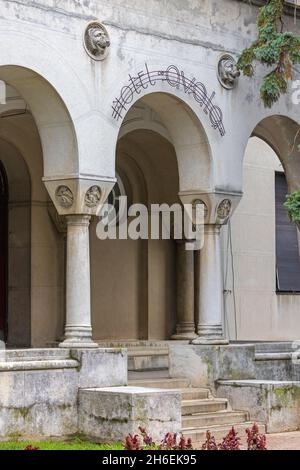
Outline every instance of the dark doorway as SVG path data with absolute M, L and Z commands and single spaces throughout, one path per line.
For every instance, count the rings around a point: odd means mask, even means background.
M 7 284 L 8 262 L 8 186 L 6 172 L 1 160 L 0 163 L 0 340 L 6 341 L 7 337 Z

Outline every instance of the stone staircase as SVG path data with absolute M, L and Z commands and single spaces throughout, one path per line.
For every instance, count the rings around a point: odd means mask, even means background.
M 129 385 L 139 387 L 167 389 L 175 389 L 181 391 L 182 399 L 182 433 L 187 437 L 191 437 L 194 445 L 196 447 L 202 444 L 205 440 L 207 430 L 211 430 L 217 441 L 221 441 L 233 425 L 244 442 L 245 436 L 245 429 L 251 425 L 248 412 L 244 411 L 236 411 L 232 410 L 227 399 L 214 397 L 208 388 L 200 388 L 192 387 L 189 380 L 185 378 L 175 378 L 169 377 L 168 356 L 168 347 L 153 348 L 131 348 L 128 352 Z

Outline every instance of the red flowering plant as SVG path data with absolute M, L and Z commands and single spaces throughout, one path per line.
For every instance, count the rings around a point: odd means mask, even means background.
M 32 445 L 28 445 L 23 449 L 26 451 L 36 451 L 40 449 L 37 447 L 33 447 Z
M 152 438 L 147 432 L 146 429 L 140 426 L 139 429 L 141 435 L 143 439 L 143 443 L 148 447 L 155 447 L 155 443 Z
M 233 426 L 230 431 L 228 433 L 223 439 L 222 444 L 221 442 L 218 446 L 219 450 L 240 450 L 240 437 L 239 439 L 238 434 L 235 430 Z
M 206 440 L 202 446 L 202 450 L 218 450 L 218 445 L 217 445 L 214 437 L 210 431 L 207 431 L 206 434 Z
M 192 442 L 191 438 L 186 439 L 181 433 L 180 435 L 173 433 L 167 433 L 162 441 L 160 447 L 159 445 L 159 450 L 193 450 Z
M 247 439 L 247 446 L 248 450 L 267 450 L 266 443 L 266 438 L 265 434 L 260 434 L 258 426 L 255 422 L 252 427 L 253 428 L 248 428 L 246 429 Z
M 127 450 L 137 451 L 138 450 L 143 450 L 143 448 L 140 437 L 136 434 L 137 435 L 128 434 L 125 439 L 124 448 Z
M 152 438 L 144 428 L 140 426 L 139 429 L 139 434 L 128 434 L 125 440 L 124 447 L 127 450 L 144 450 L 142 449 L 152 450 L 156 449 L 165 451 L 174 450 L 193 450 L 192 438 L 187 438 L 181 434 L 172 433 L 170 432 L 165 435 L 159 446 L 156 445 Z M 223 439 L 221 443 L 217 444 L 214 435 L 208 430 L 206 433 L 206 439 L 201 448 L 203 450 L 241 450 L 241 440 L 233 426 Z M 251 428 L 246 429 L 247 439 L 247 450 L 267 450 L 266 443 L 266 438 L 265 434 L 261 434 L 256 423 L 255 422 Z M 28 450 L 39 450 L 34 448 L 33 448 Z

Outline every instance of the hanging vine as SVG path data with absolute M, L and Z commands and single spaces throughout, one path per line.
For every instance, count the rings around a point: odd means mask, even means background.
M 300 37 L 291 32 L 283 31 L 284 27 L 282 16 L 283 16 L 284 0 L 266 0 L 266 4 L 260 8 L 257 20 L 258 36 L 251 46 L 243 51 L 238 61 L 238 69 L 242 71 L 245 76 L 252 77 L 254 74 L 254 62 L 257 61 L 264 65 L 273 69 L 263 78 L 260 89 L 260 95 L 265 106 L 271 108 L 274 103 L 278 101 L 281 95 L 286 93 L 288 88 L 288 81 L 292 79 L 292 66 L 300 63 Z

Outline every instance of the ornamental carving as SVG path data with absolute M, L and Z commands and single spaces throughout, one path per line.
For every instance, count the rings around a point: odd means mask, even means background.
M 218 218 L 222 220 L 226 219 L 230 216 L 232 205 L 231 201 L 228 199 L 224 199 L 219 205 L 217 211 Z
M 65 208 L 69 208 L 73 205 L 74 199 L 73 193 L 72 192 L 68 186 L 62 185 L 56 189 L 56 191 L 55 196 L 58 203 L 61 207 Z
M 220 84 L 226 89 L 233 89 L 237 82 L 238 77 L 240 76 L 240 72 L 237 68 L 237 64 L 235 60 L 232 56 L 228 54 L 224 54 L 220 59 L 218 63 L 217 73 Z
M 108 33 L 105 27 L 101 23 L 97 21 L 92 21 L 94 22 L 89 23 L 85 30 L 84 37 L 84 44 L 86 51 L 90 57 L 96 60 L 103 60 L 107 56 L 110 44 L 110 41 Z
M 91 187 L 90 187 L 86 193 L 85 196 L 85 205 L 90 208 L 94 208 L 95 207 L 100 203 L 101 197 L 101 191 L 99 187 L 95 185 Z

